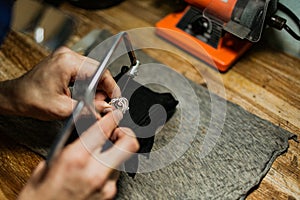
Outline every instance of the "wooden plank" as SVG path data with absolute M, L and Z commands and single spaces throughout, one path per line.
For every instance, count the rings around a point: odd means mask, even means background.
M 250 112 L 255 114 L 300 136 L 300 83 L 300 69 L 299 60 L 267 47 L 262 44 L 255 45 L 252 50 L 243 56 L 228 73 L 220 75 L 213 69 L 171 44 L 157 37 L 152 31 L 142 36 L 150 43 L 161 45 L 172 52 L 157 50 L 145 50 L 149 55 L 199 84 L 213 88 L 213 92 L 241 106 Z M 78 9 L 67 4 L 62 5 L 62 9 L 72 15 L 76 15 L 77 27 L 73 36 L 68 44 L 69 47 L 94 28 L 103 28 L 115 33 L 126 30 L 143 27 L 153 27 L 156 22 L 172 10 L 172 6 L 158 0 L 145 0 L 141 1 L 127 0 L 118 6 L 100 11 L 89 11 Z M 290 140 L 288 152 L 276 159 L 272 168 L 256 190 L 251 193 L 247 199 L 297 199 L 300 195 L 300 169 L 299 162 L 300 144 Z M 0 199 L 14 199 L 41 158 L 7 138 L 1 136 L 0 141 L 1 154 L 0 159 L 1 168 L 0 172 L 1 182 Z M 11 32 L 0 52 L 0 80 L 15 78 L 29 70 L 49 53 L 24 35 Z M 227 92 L 222 95 L 223 83 Z M 217 82 L 220 77 L 222 82 Z
M 285 71 L 280 70 L 276 61 L 276 65 L 269 62 L 269 59 L 258 59 L 257 56 L 258 53 L 254 52 L 253 51 L 259 48 L 254 48 L 252 52 L 249 56 L 241 60 L 238 66 L 237 66 L 232 69 L 242 76 L 250 80 L 254 83 L 260 86 L 276 96 L 289 103 L 296 108 L 300 109 L 300 73 L 300 60 L 298 61 L 297 59 L 291 60 L 288 58 L 286 59 L 288 64 L 285 65 Z M 273 50 L 273 55 L 282 55 L 280 53 Z M 272 51 L 268 47 L 267 52 Z M 274 56 L 279 57 L 281 56 Z
M 41 159 L 41 157 L 18 144 L 17 144 L 7 136 L 3 134 L 0 134 L 0 176 L 0 180 L 1 190 L 4 196 L 8 199 L 15 199 L 20 191 L 27 181 L 31 174 L 33 169 L 37 166 L 38 163 Z

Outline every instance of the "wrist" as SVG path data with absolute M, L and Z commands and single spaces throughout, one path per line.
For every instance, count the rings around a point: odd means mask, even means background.
M 23 113 L 24 109 L 22 108 L 23 106 L 18 103 L 18 92 L 17 79 L 13 79 L 15 80 L 9 80 L 1 82 L 0 83 L 0 114 L 7 115 L 24 115 Z

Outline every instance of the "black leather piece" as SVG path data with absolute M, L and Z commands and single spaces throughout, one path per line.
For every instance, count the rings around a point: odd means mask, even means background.
M 122 96 L 127 98 L 129 101 L 129 112 L 126 112 L 120 124 L 120 128 L 122 126 L 131 128 L 135 133 L 137 137 L 140 147 L 138 153 L 145 153 L 142 155 L 149 157 L 149 153 L 150 153 L 153 146 L 155 134 L 156 130 L 172 117 L 176 109 L 178 102 L 170 93 L 161 93 L 155 92 L 148 88 L 135 81 L 128 76 L 123 74 L 127 73 L 123 66 L 121 72 L 114 78 L 122 91 Z M 131 177 L 134 177 L 136 172 L 138 168 L 138 155 L 136 154 L 129 159 L 125 164 L 125 169 Z

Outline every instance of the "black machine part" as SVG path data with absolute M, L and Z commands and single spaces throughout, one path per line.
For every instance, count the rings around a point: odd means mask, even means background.
M 219 39 L 223 36 L 224 32 L 228 32 L 237 37 L 242 39 L 246 39 L 252 42 L 256 42 L 260 39 L 262 32 L 270 18 L 272 17 L 277 10 L 277 6 L 278 0 L 238 0 L 234 8 L 232 13 L 231 18 L 228 22 L 222 21 L 216 16 L 207 8 L 203 10 L 193 6 L 187 11 L 178 23 L 177 27 L 191 35 L 215 48 L 218 48 Z
M 219 24 L 214 21 L 209 19 L 203 15 L 203 12 L 199 9 L 195 7 L 191 6 L 190 8 L 181 19 L 176 26 L 180 29 L 215 48 L 217 48 L 219 41 L 219 40 L 222 35 L 222 28 Z
M 259 40 L 268 20 L 277 10 L 277 6 L 278 0 L 259 0 L 255 1 L 251 0 L 238 0 L 233 11 L 230 21 L 224 24 L 224 30 L 242 39 L 248 39 L 249 41 L 256 42 Z
M 116 5 L 124 1 L 125 0 L 43 0 L 47 3 L 51 4 L 55 6 L 59 6 L 62 2 L 67 1 L 73 5 L 84 9 L 92 10 L 103 9 L 111 7 Z

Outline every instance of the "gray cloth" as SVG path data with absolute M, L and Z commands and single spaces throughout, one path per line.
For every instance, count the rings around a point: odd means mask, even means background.
M 119 191 L 117 199 L 221 199 L 244 199 L 250 190 L 258 185 L 261 180 L 267 173 L 275 159 L 288 148 L 288 139 L 292 137 L 292 134 L 246 111 L 242 108 L 227 101 L 227 110 L 224 128 L 213 149 L 208 155 L 202 158 L 199 156 L 204 137 L 203 133 L 207 132 L 210 113 L 210 97 L 208 92 L 205 88 L 193 84 L 199 98 L 201 107 L 201 116 L 207 116 L 207 118 L 201 120 L 203 125 L 199 127 L 197 135 L 191 146 L 183 156 L 170 165 L 162 169 L 147 173 L 137 174 L 134 180 L 123 173 L 118 184 Z M 156 136 L 155 145 L 161 146 L 173 136 L 170 132 L 176 131 L 176 124 L 180 122 L 180 116 L 177 112 L 170 121 L 162 130 L 163 139 Z
M 210 96 L 209 91 L 205 88 L 196 84 L 189 82 L 195 92 L 200 110 L 200 121 L 196 128 L 196 134 L 194 138 L 187 138 L 190 142 L 186 143 L 186 140 L 170 149 L 170 154 L 188 147 L 184 154 L 168 165 L 160 169 L 150 172 L 138 173 L 134 179 L 130 178 L 126 173 L 122 172 L 118 185 L 117 199 L 216 199 L 243 199 L 261 180 L 269 170 L 276 157 L 286 151 L 288 147 L 288 141 L 293 135 L 279 127 L 248 112 L 239 106 L 227 101 L 226 119 L 220 137 L 210 138 L 216 144 L 212 146 L 212 150 L 204 157 L 201 153 L 205 144 L 205 137 L 209 129 L 211 118 L 211 102 L 212 96 L 219 104 L 225 100 L 214 95 Z M 19 142 L 42 155 L 46 155 L 56 133 L 63 126 L 61 121 L 46 122 L 25 118 L 0 116 L 0 131 L 6 133 Z M 143 79 L 143 74 L 155 82 L 155 79 L 162 79 L 166 83 L 171 83 L 180 91 L 183 96 L 177 96 L 179 103 L 178 109 L 168 123 L 160 130 L 156 134 L 153 151 L 163 148 L 178 134 L 188 135 L 195 127 L 194 120 L 191 116 L 194 111 L 193 106 L 189 104 L 191 100 L 190 94 L 185 92 L 185 85 L 179 85 L 171 73 L 168 77 L 161 74 L 155 74 L 150 67 L 144 67 L 141 71 L 138 78 Z M 142 63 L 156 62 L 141 51 L 138 56 Z M 169 92 L 168 88 L 149 84 L 150 88 L 163 92 Z M 176 133 L 183 119 L 189 121 L 181 133 Z M 139 169 L 151 165 L 144 156 L 139 156 L 143 158 Z M 163 161 L 168 158 L 168 154 L 162 154 L 157 161 Z M 190 115 L 184 114 L 182 108 L 186 110 Z M 216 128 L 219 124 L 213 124 Z M 116 64 L 118 70 L 120 65 Z

